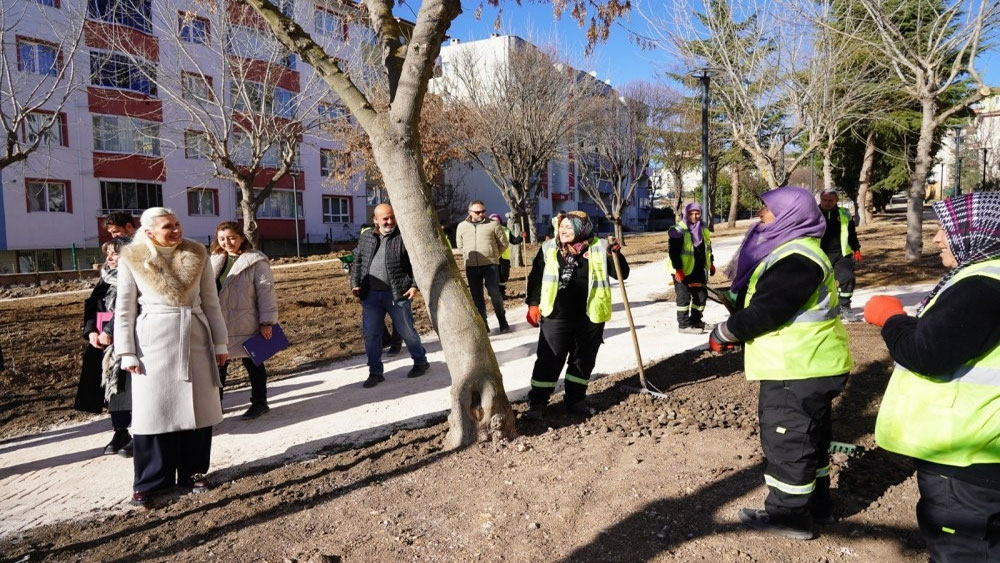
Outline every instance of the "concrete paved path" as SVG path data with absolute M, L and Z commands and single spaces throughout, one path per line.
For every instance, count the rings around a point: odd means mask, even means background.
M 215 428 L 211 468 L 216 479 L 224 479 L 236 470 L 259 464 L 303 457 L 328 445 L 371 440 L 388 435 L 399 428 L 417 426 L 449 409 L 449 377 L 436 334 L 423 338 L 433 368 L 423 377 L 409 381 L 405 376 L 411 364 L 406 352 L 385 362 L 386 381 L 371 390 L 360 387 L 368 375 L 364 357 L 356 357 L 269 384 L 270 413 L 259 419 L 245 422 L 238 417 L 248 405 L 249 389 L 227 393 L 224 403 L 227 418 Z M 46 523 L 88 517 L 107 510 L 127 510 L 133 472 L 131 460 L 100 454 L 110 435 L 110 423 L 105 415 L 89 421 L 50 429 L 38 434 L 0 442 L 0 537 Z M 707 335 L 678 335 L 674 303 L 663 301 L 669 279 L 660 261 L 635 267 L 626 285 L 645 365 L 684 351 L 706 346 Z M 528 390 L 538 332 L 524 321 L 526 309 L 523 305 L 508 311 L 514 332 L 490 337 L 504 376 L 505 387 L 512 400 L 523 400 Z M 605 328 L 605 343 L 599 354 L 593 377 L 635 368 L 631 339 L 618 288 L 613 286 L 614 316 Z M 718 265 L 727 263 L 740 241 L 735 238 L 717 242 L 715 248 Z M 912 306 L 931 286 L 907 286 L 892 290 Z M 705 314 L 706 322 L 721 322 L 727 315 L 722 307 L 710 301 Z M 854 305 L 861 306 L 874 291 L 859 291 Z

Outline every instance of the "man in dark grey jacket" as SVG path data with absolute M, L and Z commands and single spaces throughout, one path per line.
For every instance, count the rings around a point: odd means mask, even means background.
M 358 246 L 355 250 L 351 278 L 352 293 L 362 301 L 362 327 L 369 370 L 369 376 L 362 386 L 372 387 L 383 381 L 382 340 L 384 318 L 387 313 L 401 336 L 414 363 L 407 376 L 411 378 L 421 376 L 429 370 L 429 364 L 419 336 L 415 330 L 411 305 L 412 299 L 418 292 L 413 276 L 410 261 L 396 224 L 392 207 L 388 204 L 381 204 L 375 208 L 373 217 L 375 228 L 361 234 Z

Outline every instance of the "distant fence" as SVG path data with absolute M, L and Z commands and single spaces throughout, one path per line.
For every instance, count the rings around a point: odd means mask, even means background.
M 89 270 L 69 270 L 38 272 L 6 274 L 0 274 L 0 287 L 4 288 L 19 285 L 30 285 L 39 286 L 44 283 L 68 281 L 89 280 L 96 279 L 99 275 L 100 270 L 94 269 Z

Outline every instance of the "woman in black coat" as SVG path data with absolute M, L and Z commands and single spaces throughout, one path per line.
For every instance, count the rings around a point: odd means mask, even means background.
M 119 249 L 129 241 L 120 237 L 101 245 L 107 259 L 101 270 L 101 278 L 84 304 L 83 338 L 88 342 L 84 354 L 80 380 L 74 404 L 76 410 L 100 414 L 107 403 L 115 433 L 102 452 L 107 455 L 118 454 L 124 457 L 132 457 L 131 437 L 128 430 L 131 423 L 131 402 L 128 373 L 120 368 L 113 355 L 113 323 L 110 319 L 114 309 L 117 284 L 117 262 Z

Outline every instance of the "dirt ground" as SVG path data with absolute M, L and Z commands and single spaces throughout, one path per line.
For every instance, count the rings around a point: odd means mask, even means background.
M 328 450 L 300 462 L 244 473 L 202 495 L 164 500 L 155 509 L 39 528 L 0 542 L 0 561 L 136 561 L 140 560 L 312 562 L 331 561 L 724 561 L 742 562 L 925 561 L 913 514 L 917 491 L 910 463 L 872 447 L 874 418 L 892 366 L 876 328 L 856 323 L 848 326 L 856 365 L 847 390 L 835 405 L 835 439 L 867 447 L 859 456 L 836 455 L 833 472 L 837 523 L 819 530 L 818 539 L 802 543 L 745 532 L 734 515 L 741 506 L 760 506 L 764 495 L 761 454 L 756 429 L 756 384 L 744 381 L 741 356 L 688 352 L 647 369 L 649 380 L 668 394 L 664 399 L 634 393 L 638 379 L 632 372 L 604 376 L 590 387 L 597 415 L 583 422 L 563 416 L 558 407 L 546 423 L 519 423 L 520 437 L 511 442 L 487 443 L 452 452 L 440 449 L 446 426 L 443 420 L 422 429 L 400 431 L 378 443 Z M 0 406 L 3 438 L 81 417 L 71 409 L 83 343 L 79 331 L 83 294 L 0 303 L 7 325 L 0 341 L 8 355 L 8 368 L 0 378 L 5 391 Z M 294 345 L 275 360 L 271 370 L 280 378 L 306 366 L 322 364 L 363 351 L 358 328 L 360 307 L 347 291 L 346 279 L 336 263 L 277 270 L 282 320 Z M 866 258 L 858 273 L 860 286 L 936 281 L 944 272 L 930 243 L 932 225 L 925 228 L 925 257 L 911 265 L 902 260 L 902 219 L 888 216 L 860 234 Z M 662 259 L 665 245 L 663 233 L 631 238 L 625 252 L 634 264 Z M 515 270 L 507 293 L 523 301 L 523 271 Z M 430 330 L 422 304 L 416 305 L 419 325 Z

